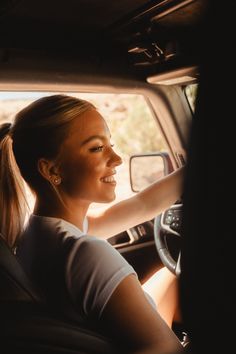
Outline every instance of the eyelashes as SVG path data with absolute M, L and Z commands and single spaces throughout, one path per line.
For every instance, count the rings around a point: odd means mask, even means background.
M 100 146 L 93 147 L 88 150 L 91 152 L 102 152 L 104 150 L 105 146 L 106 145 L 98 145 Z M 110 147 L 113 148 L 114 146 L 114 144 L 111 144 Z
M 98 152 L 103 151 L 104 145 L 99 146 L 95 147 L 89 149 L 89 151 L 94 152 Z

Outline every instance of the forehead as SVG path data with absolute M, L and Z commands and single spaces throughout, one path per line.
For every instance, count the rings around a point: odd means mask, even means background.
M 81 138 L 81 139 L 85 139 L 93 135 L 110 135 L 110 132 L 106 122 L 99 112 L 95 109 L 91 109 L 87 111 L 80 115 L 71 122 L 69 134 L 70 136 L 75 134 Z

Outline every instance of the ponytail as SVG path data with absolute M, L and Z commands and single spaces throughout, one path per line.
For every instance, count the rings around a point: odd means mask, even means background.
M 18 238 L 22 232 L 28 207 L 25 191 L 25 186 L 15 159 L 12 147 L 12 139 L 10 135 L 10 124 L 2 124 L 0 127 L 0 232 L 10 247 L 15 247 Z

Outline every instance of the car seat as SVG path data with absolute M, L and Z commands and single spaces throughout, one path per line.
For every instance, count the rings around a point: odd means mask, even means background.
M 3 238 L 0 233 L 0 311 L 1 315 L 0 326 L 0 348 L 2 354 L 9 353 L 32 353 L 37 354 L 41 353 L 56 354 L 54 353 L 71 354 L 75 353 L 82 354 L 92 353 L 97 354 L 101 353 L 106 354 L 122 352 L 117 348 L 106 338 L 83 327 L 59 317 L 50 311 L 47 307 L 43 299 L 31 283 L 21 266 L 16 257 L 10 249 Z

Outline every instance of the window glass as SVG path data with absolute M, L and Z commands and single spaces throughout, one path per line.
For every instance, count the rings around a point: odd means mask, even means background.
M 191 108 L 194 113 L 195 109 L 196 100 L 198 85 L 197 83 L 195 84 L 191 84 L 186 86 L 185 89 L 185 93 Z
M 66 92 L 66 94 L 85 99 L 91 101 L 106 120 L 110 129 L 115 151 L 122 156 L 123 164 L 117 168 L 117 174 L 116 201 L 123 199 L 133 194 L 130 187 L 129 172 L 129 159 L 132 154 L 137 154 L 151 152 L 164 151 L 168 150 L 167 146 L 163 137 L 144 97 L 140 95 L 122 94 L 103 94 Z M 12 121 L 16 113 L 34 100 L 47 95 L 55 94 L 55 92 L 46 93 L 44 92 L 0 92 L 0 123 Z M 102 206 L 94 204 L 91 208 Z M 31 205 L 33 205 L 33 200 L 31 196 Z

